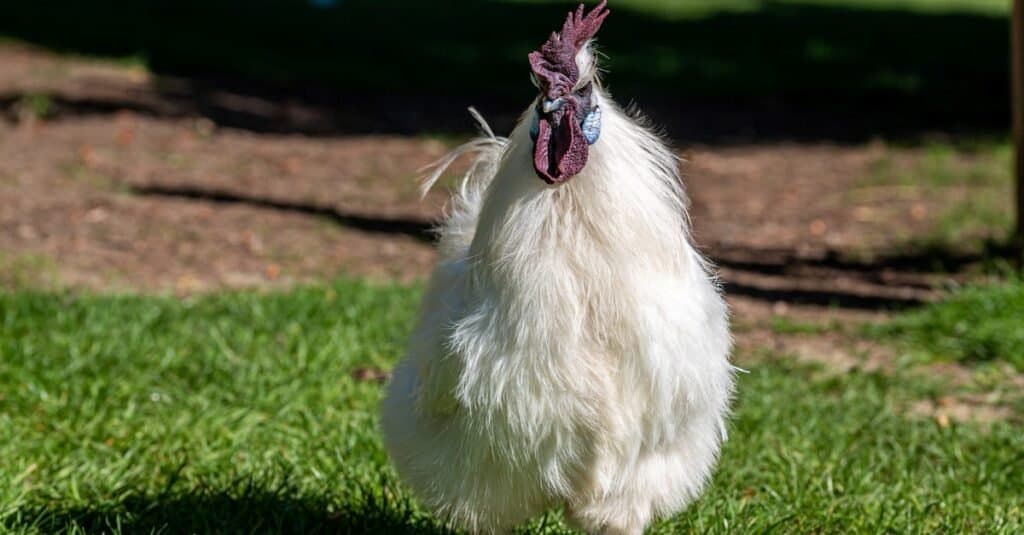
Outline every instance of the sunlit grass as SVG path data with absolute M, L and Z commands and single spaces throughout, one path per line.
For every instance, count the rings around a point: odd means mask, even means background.
M 48 294 L 23 291 L 0 293 L 0 460 L 0 526 L 14 533 L 234 533 L 241 532 L 444 533 L 444 525 L 420 509 L 395 478 L 381 447 L 375 418 L 382 387 L 359 370 L 389 368 L 399 356 L 419 298 L 419 289 L 343 281 L 281 293 L 225 293 L 183 300 L 166 297 Z M 910 532 L 1013 533 L 1023 530 L 1019 481 L 1024 435 L 1012 422 L 942 426 L 932 420 L 907 415 L 903 408 L 922 392 L 920 387 L 900 376 L 852 372 L 836 375 L 825 370 L 785 364 L 786 360 L 746 361 L 750 373 L 740 375 L 735 416 L 720 468 L 707 494 L 685 513 L 656 527 L 653 533 L 820 532 Z M 538 519 L 527 532 L 567 533 L 555 514 L 546 523 Z
M 1024 372 L 1024 283 L 1017 280 L 999 284 L 969 287 L 956 292 L 944 301 L 899 315 L 890 322 L 869 327 L 866 334 L 895 340 L 905 349 L 925 359 L 971 363 L 996 361 L 1010 363 Z
M 1007 140 L 977 140 L 954 143 L 932 142 L 908 156 L 899 157 L 898 151 L 885 150 L 871 165 L 868 174 L 861 179 L 858 189 L 848 194 L 852 202 L 862 193 L 877 190 L 878 198 L 902 201 L 918 199 L 939 210 L 932 218 L 926 233 L 908 237 L 907 249 L 969 253 L 981 252 L 1006 241 L 1014 218 L 1012 166 L 1012 148 Z

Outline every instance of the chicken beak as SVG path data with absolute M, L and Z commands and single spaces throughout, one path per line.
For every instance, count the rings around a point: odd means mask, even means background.
M 544 113 L 547 114 L 559 109 L 564 105 L 565 100 L 561 97 L 554 99 L 545 99 L 543 100 L 541 108 Z

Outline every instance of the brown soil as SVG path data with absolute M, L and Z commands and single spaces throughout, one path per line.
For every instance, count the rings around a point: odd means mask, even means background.
M 61 283 L 74 287 L 195 290 L 270 284 L 348 273 L 409 279 L 423 276 L 432 261 L 431 243 L 422 231 L 440 216 L 446 194 L 438 189 L 421 202 L 417 193 L 416 170 L 445 153 L 446 144 L 436 139 L 392 136 L 305 137 L 220 128 L 166 96 L 167 79 L 154 80 L 145 70 L 97 61 L 53 55 L 17 45 L 0 46 L 0 103 L 7 120 L 0 122 L 0 224 L 0 245 L 7 255 L 40 255 L 54 260 Z M 942 200 L 864 190 L 859 182 L 877 158 L 914 159 L 914 150 L 895 150 L 879 144 L 844 146 L 821 143 L 691 147 L 683 151 L 697 240 L 721 264 L 724 277 L 738 293 L 762 300 L 825 305 L 836 302 L 862 309 L 928 297 L 934 281 L 920 273 L 840 262 L 834 253 L 895 250 L 910 236 L 927 229 L 935 214 L 943 212 Z M 224 94 L 217 98 L 241 108 L 273 107 L 273 102 L 246 102 L 243 96 Z M 44 111 L 33 101 L 33 95 L 45 95 Z
M 222 128 L 153 88 L 157 84 L 144 70 L 84 59 L 57 56 L 14 45 L 2 45 L 0 53 L 0 271 L 19 258 L 40 259 L 32 270 L 51 271 L 58 286 L 104 290 L 191 292 L 240 287 L 277 287 L 344 273 L 386 279 L 410 280 L 424 277 L 434 260 L 427 227 L 441 215 L 446 194 L 439 190 L 419 200 L 416 171 L 444 154 L 448 145 L 438 139 L 392 136 L 307 137 Z M 933 298 L 949 276 L 930 273 L 912 255 L 886 256 L 923 232 L 954 201 L 945 196 L 864 187 L 863 178 L 882 155 L 899 163 L 920 157 L 914 149 L 896 149 L 879 144 L 775 144 L 738 146 L 692 146 L 683 151 L 696 238 L 719 265 L 737 319 L 740 347 L 775 347 L 800 353 L 801 338 L 774 334 L 767 324 L 778 314 L 816 321 L 831 317 L 844 322 L 871 320 L 888 310 Z M 845 367 L 863 348 L 846 351 L 819 337 L 814 353 Z M 250 112 L 279 113 L 273 104 L 224 93 L 219 100 Z

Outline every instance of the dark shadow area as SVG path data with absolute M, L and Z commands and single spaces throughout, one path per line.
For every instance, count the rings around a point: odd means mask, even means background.
M 736 283 L 727 280 L 724 285 L 725 295 L 735 295 L 762 301 L 775 302 L 783 302 L 795 305 L 808 305 L 849 309 L 868 310 L 902 310 L 924 304 L 924 300 L 911 296 L 903 297 L 891 295 L 873 295 L 851 292 L 797 289 L 793 288 L 769 288 L 753 285 Z
M 408 236 L 424 242 L 432 242 L 436 239 L 432 230 L 435 225 L 427 221 L 411 218 L 389 218 L 365 216 L 342 212 L 334 208 L 300 203 L 276 200 L 230 192 L 189 186 L 171 186 L 150 185 L 146 186 L 130 186 L 129 190 L 136 195 L 175 197 L 221 203 L 240 204 L 308 215 L 323 217 L 341 226 L 372 233 Z
M 1007 241 L 988 241 L 981 250 L 968 252 L 933 246 L 911 247 L 890 251 L 880 251 L 869 259 L 854 258 L 840 250 L 827 249 L 813 256 L 782 248 L 755 248 L 743 247 L 713 248 L 708 251 L 714 264 L 728 271 L 769 277 L 769 284 L 734 281 L 725 275 L 726 293 L 767 301 L 780 301 L 792 304 L 825 306 L 869 310 L 900 310 L 925 304 L 941 292 L 944 282 L 958 279 L 956 274 L 971 270 L 998 270 L 1012 262 L 1014 250 Z M 803 282 L 814 282 L 818 288 L 800 288 Z M 836 281 L 843 281 L 848 288 L 839 288 Z
M 881 252 L 869 259 L 852 258 L 841 250 L 827 249 L 811 255 L 784 248 L 712 247 L 705 250 L 714 264 L 734 272 L 775 277 L 770 285 L 725 279 L 727 293 L 759 300 L 796 304 L 872 310 L 898 310 L 924 304 L 923 294 L 937 289 L 929 276 L 961 272 L 968 268 L 1012 257 L 1013 248 L 1003 242 L 989 242 L 982 251 L 967 252 L 937 248 L 910 248 L 896 252 Z M 349 213 L 332 207 L 272 199 L 235 192 L 194 186 L 147 185 L 127 187 L 133 194 L 198 200 L 217 203 L 242 204 L 255 207 L 322 217 L 340 226 L 366 232 L 406 236 L 430 244 L 437 238 L 433 230 L 438 222 L 417 218 L 389 218 Z M 853 282 L 862 289 L 811 289 L 798 287 L 803 280 L 828 281 L 838 279 Z
M 851 258 L 841 250 L 828 249 L 813 257 L 797 255 L 794 250 L 782 248 L 747 248 L 733 247 L 711 249 L 716 265 L 735 269 L 769 275 L 783 275 L 804 269 L 821 268 L 868 275 L 886 272 L 907 273 L 957 273 L 968 267 L 1001 259 L 1011 261 L 1015 250 L 1008 241 L 987 241 L 981 250 L 968 252 L 933 246 L 904 248 L 897 252 L 883 252 L 868 259 Z
M 47 110 L 44 118 L 51 119 L 96 115 L 108 115 L 123 111 L 130 111 L 154 116 L 167 117 L 181 117 L 191 115 L 184 109 L 158 105 L 142 100 L 120 99 L 115 100 L 94 98 L 71 98 L 60 95 L 45 95 Z M 26 100 L 31 98 L 31 95 L 6 93 L 0 95 L 0 118 L 12 122 L 19 121 L 19 107 L 23 107 Z
M 0 526 L 12 530 L 28 528 L 44 533 L 65 532 L 74 527 L 85 533 L 117 533 L 211 534 L 267 533 L 278 534 L 384 534 L 409 535 L 444 535 L 452 532 L 402 517 L 402 513 L 371 505 L 354 510 L 336 510 L 323 498 L 291 498 L 253 491 L 242 498 L 219 492 L 200 496 L 187 496 L 170 499 L 138 497 L 130 497 L 117 504 L 101 508 L 61 509 L 51 510 L 40 508 L 17 511 Z
M 467 133 L 474 127 L 463 112 L 466 105 L 476 105 L 504 132 L 532 96 L 524 56 L 559 25 L 569 4 L 388 0 L 346 0 L 321 10 L 304 0 L 110 0 L 95 2 L 53 1 L 9 3 L 0 19 L 0 33 L 54 49 L 97 55 L 141 57 L 165 82 L 153 88 L 163 96 L 226 126 L 317 134 L 374 133 Z M 1006 129 L 1008 113 L 1008 24 L 1006 18 L 974 14 L 928 14 L 899 10 L 861 9 L 769 1 L 753 12 L 722 12 L 701 18 L 668 20 L 613 5 L 613 13 L 599 37 L 609 57 L 607 82 L 620 102 L 635 101 L 675 138 L 685 143 L 780 139 L 825 139 L 856 142 L 876 135 L 910 138 L 935 130 L 970 133 Z

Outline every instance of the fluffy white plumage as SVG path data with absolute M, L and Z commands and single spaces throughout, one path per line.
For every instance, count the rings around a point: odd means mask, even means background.
M 705 487 L 725 435 L 725 420 L 733 386 L 727 309 L 707 265 L 690 242 L 686 199 L 678 172 L 678 161 L 660 138 L 615 105 L 597 83 L 594 53 L 588 44 L 576 57 L 583 84 L 594 80 L 596 101 L 603 111 L 603 128 L 581 173 L 557 187 L 543 183 L 533 170 L 529 125 L 537 102 L 532 103 L 508 139 L 494 136 L 478 116 L 486 135 L 456 150 L 433 177 L 461 153 L 476 152 L 476 161 L 454 196 L 447 221 L 441 228 L 440 255 L 404 360 L 396 367 L 381 410 L 385 445 L 401 477 L 429 509 L 476 533 L 506 530 L 552 507 L 564 507 L 568 518 L 590 533 L 640 533 L 653 519 L 681 511 Z

